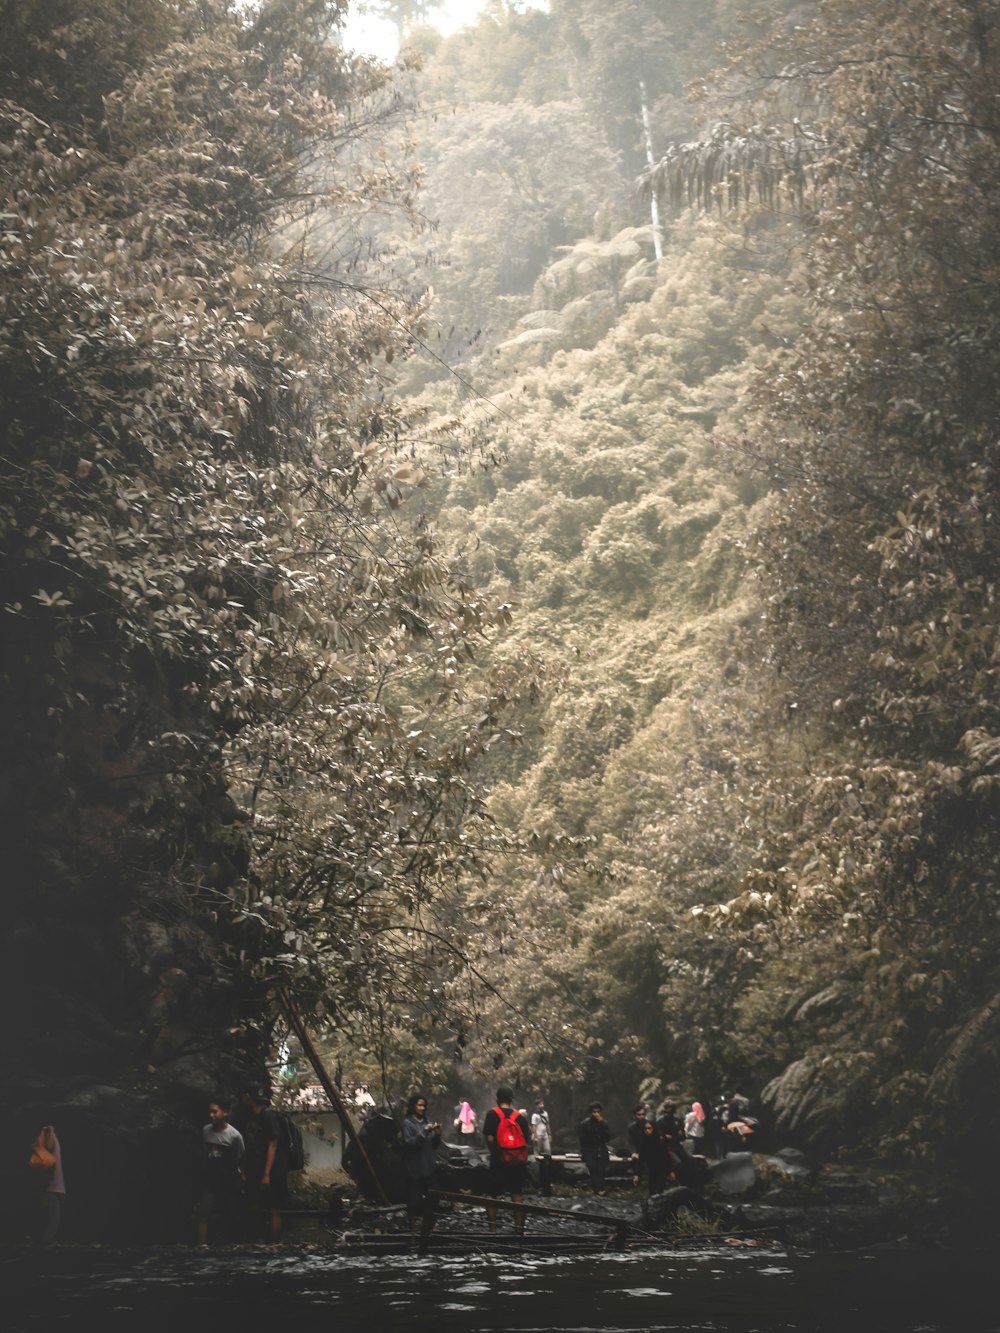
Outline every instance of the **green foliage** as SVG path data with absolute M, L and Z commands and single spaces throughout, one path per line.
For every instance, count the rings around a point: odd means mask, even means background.
M 986 4 L 845 3 L 813 9 L 555 0 L 546 15 L 495 5 L 469 32 L 429 45 L 427 71 L 404 74 L 425 108 L 405 129 L 410 103 L 324 40 L 341 7 L 288 0 L 256 10 L 146 3 L 141 33 L 113 0 L 67 9 L 9 14 L 17 67 L 5 70 L 2 283 L 5 793 L 23 965 L 43 956 L 45 921 L 121 920 L 113 946 L 147 1012 L 128 1058 L 175 1057 L 190 994 L 204 986 L 217 1028 L 266 1022 L 268 991 L 288 981 L 329 1025 L 328 1041 L 400 1089 L 417 1076 L 443 1089 L 451 1060 L 484 1079 L 617 1095 L 640 1086 L 713 1090 L 737 1077 L 763 1089 L 783 1128 L 830 1147 L 864 1130 L 868 1147 L 924 1161 L 961 1136 L 974 1092 L 996 1073 L 997 612 L 998 226 L 996 16 Z M 657 263 L 639 201 L 623 197 L 621 163 L 639 169 L 641 79 L 662 161 L 645 182 L 677 205 Z M 715 40 L 739 18 L 757 39 L 708 80 Z M 695 143 L 683 86 L 695 79 L 706 130 Z M 414 211 L 432 228 L 416 243 L 403 235 Z M 419 343 L 439 356 L 432 371 L 405 352 Z M 195 981 L 166 983 L 170 963 Z
M 5 101 L 0 359 L 2 454 L 4 821 L 9 875 L 21 888 L 6 966 L 21 979 L 44 967 L 52 982 L 38 1008 L 49 1031 L 63 1031 L 76 1011 L 102 1035 L 124 1024 L 103 1060 L 119 1067 L 170 1065 L 200 1030 L 223 1045 L 234 1036 L 258 1059 L 279 984 L 338 1021 L 376 996 L 381 1007 L 413 1001 L 438 1014 L 441 981 L 460 957 L 460 938 L 425 919 L 437 890 L 475 867 L 492 843 L 469 772 L 478 757 L 503 740 L 521 688 L 504 671 L 479 675 L 471 654 L 508 615 L 471 590 L 418 514 L 407 524 L 400 506 L 424 484 L 375 367 L 403 343 L 417 313 L 388 291 L 368 289 L 314 260 L 306 219 L 404 206 L 409 177 L 372 171 L 344 103 L 351 88 L 374 99 L 372 80 L 326 39 L 341 6 L 286 0 L 257 8 L 198 6 L 198 23 L 176 27 L 184 8 L 162 5 L 162 28 L 178 41 L 144 46 L 126 71 L 115 3 L 93 7 L 91 78 L 103 97 L 103 120 L 60 120 Z M 19 28 L 23 41 L 57 69 L 63 57 L 44 31 Z M 58 82 L 38 72 L 31 89 L 43 99 Z M 82 1041 L 68 1058 L 94 1061 L 93 1048 Z
M 991 92 L 996 55 L 986 34 L 994 21 L 979 6 L 846 6 L 828 10 L 804 33 L 776 34 L 768 51 L 783 87 L 769 111 L 787 108 L 789 83 L 801 85 L 802 126 L 775 123 L 775 136 L 806 133 L 820 146 L 807 199 L 812 221 L 795 279 L 810 304 L 810 321 L 794 345 L 774 355 L 755 386 L 756 419 L 746 438 L 780 488 L 761 512 L 750 546 L 766 599 L 758 652 L 781 672 L 782 685 L 817 746 L 811 770 L 787 781 L 765 775 L 762 789 L 785 808 L 783 837 L 767 839 L 773 863 L 760 865 L 725 917 L 764 948 L 751 1024 L 737 1019 L 739 1039 L 750 1040 L 768 993 L 794 968 L 818 959 L 814 989 L 846 984 L 849 1001 L 830 1011 L 817 1048 L 803 1031 L 796 1040 L 806 1074 L 798 1091 L 777 1093 L 790 1120 L 824 1067 L 842 1072 L 851 1063 L 883 1091 L 877 1114 L 883 1149 L 927 1157 L 947 1126 L 952 1139 L 966 1127 L 962 1096 L 992 1068 L 987 1045 L 967 1035 L 989 1029 L 998 977 L 984 942 L 997 911 L 991 768 L 996 723 L 990 664 L 998 630 L 989 574 L 996 561 L 992 529 L 982 518 L 994 507 L 997 285 L 997 122 Z M 937 1126 L 914 1114 L 916 1095 L 937 1106 Z M 747 122 L 761 124 L 763 100 L 751 109 Z
M 655 151 L 662 151 L 668 140 L 686 137 L 693 125 L 692 110 L 683 93 L 686 82 L 710 69 L 718 36 L 714 0 L 705 0 L 696 10 L 681 0 L 553 0 L 553 18 L 570 57 L 574 90 L 587 99 L 594 120 L 602 125 L 610 143 L 622 157 L 631 176 L 637 176 L 645 162 L 641 113 L 644 87 L 652 112 Z
M 430 14 L 441 5 L 433 0 L 363 0 L 359 7 L 361 12 L 370 13 L 393 22 L 396 26 L 401 38 L 410 26 L 426 22 Z
M 742 1061 L 729 1038 L 732 986 L 759 966 L 748 948 L 719 932 L 713 944 L 689 911 L 699 900 L 724 898 L 750 865 L 754 838 L 734 775 L 754 723 L 732 718 L 750 697 L 744 681 L 721 682 L 716 665 L 739 647 L 744 603 L 738 575 L 746 522 L 735 481 L 722 470 L 708 431 L 728 414 L 754 354 L 755 322 L 781 294 L 781 280 L 748 275 L 743 256 L 720 254 L 707 229 L 686 223 L 661 267 L 649 300 L 625 306 L 613 329 L 591 348 L 556 353 L 547 364 L 518 372 L 519 393 L 504 395 L 503 458 L 493 467 L 460 472 L 451 481 L 439 522 L 468 548 L 470 568 L 494 593 L 517 599 L 511 639 L 549 652 L 560 664 L 560 684 L 515 754 L 516 776 L 498 766 L 490 813 L 524 842 L 539 835 L 546 841 L 507 866 L 498 885 L 512 896 L 516 930 L 488 926 L 485 974 L 520 1001 L 528 1018 L 516 1040 L 497 1050 L 487 1024 L 466 1050 L 466 1060 L 502 1066 L 533 1086 L 543 1074 L 550 1085 L 631 1086 L 642 1076 L 719 1080 L 757 1061 Z M 593 259 L 595 246 L 585 243 L 569 254 Z M 487 1006 L 488 1019 L 502 1022 L 497 1006 Z
M 507 105 L 518 100 L 541 104 L 551 100 L 565 100 L 571 91 L 562 50 L 554 39 L 552 16 L 533 5 L 522 11 L 503 0 L 495 0 L 485 5 L 474 20 L 436 46 L 426 72 L 426 97 L 431 115 L 452 115 L 455 108 L 481 102 Z
M 495 463 L 453 477 L 441 524 L 466 543 L 470 571 L 517 604 L 514 636 L 559 658 L 562 681 L 492 799 L 495 817 L 518 830 L 594 840 L 581 858 L 553 845 L 507 872 L 519 920 L 497 968 L 573 1047 L 564 1078 L 768 1083 L 784 1128 L 831 1146 L 869 1125 L 869 1145 L 926 1159 L 992 1070 L 998 975 L 988 945 L 995 916 L 995 547 L 997 246 L 995 17 L 987 6 L 849 4 L 813 10 L 776 5 L 747 25 L 764 39 L 700 88 L 705 138 L 667 151 L 652 184 L 721 214 L 714 225 L 677 216 L 662 264 L 619 274 L 601 251 L 614 229 L 581 240 L 543 268 L 530 303 L 491 361 Z M 573 51 L 573 92 L 601 109 L 614 148 L 636 150 L 636 82 L 682 16 L 662 8 L 565 2 L 550 15 Z M 654 88 L 655 133 L 687 134 L 673 83 Z M 536 1033 L 501 1058 L 555 1070 Z M 486 407 L 469 405 L 461 420 L 470 437 L 481 436 Z M 926 1097 L 940 1125 L 913 1110 Z M 711 33 L 686 34 L 691 52 Z

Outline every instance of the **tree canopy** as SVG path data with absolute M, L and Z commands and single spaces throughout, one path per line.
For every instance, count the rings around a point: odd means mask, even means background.
M 425 915 L 438 888 L 474 866 L 490 839 L 470 771 L 477 755 L 503 736 L 519 687 L 477 670 L 473 653 L 508 612 L 492 608 L 440 549 L 426 514 L 403 515 L 424 482 L 379 369 L 405 349 L 418 312 L 360 266 L 362 220 L 369 209 L 406 209 L 412 179 L 385 166 L 379 126 L 395 104 L 373 69 L 349 63 L 331 37 L 341 6 L 288 0 L 258 6 L 151 4 L 140 42 L 113 2 L 95 2 L 60 25 L 49 11 L 13 25 L 19 74 L 3 103 L 2 450 L 4 826 L 13 901 L 5 966 L 34 995 L 39 1031 L 24 1031 L 23 1069 L 58 1066 L 64 1079 L 97 1067 L 200 1089 L 262 1062 L 280 985 L 343 1024 L 391 999 L 434 1005 L 425 976 L 460 957 L 460 942 L 429 930 Z M 310 243 L 320 217 L 338 220 L 340 262 L 316 261 Z M 87 53 L 78 87 L 63 88 L 64 62 Z
M 911 1161 L 975 1164 L 980 1090 L 995 1072 L 997 760 L 995 545 L 998 279 L 997 16 L 987 3 L 663 4 L 554 0 L 546 13 L 501 4 L 454 38 L 419 35 L 423 60 L 387 76 L 336 45 L 341 5 L 309 0 L 47 4 L 1 7 L 15 56 L 0 72 L 4 200 L 0 248 L 5 822 L 16 895 L 7 964 L 24 979 L 36 972 L 42 1029 L 72 1020 L 79 1065 L 196 1083 L 205 1070 L 189 1053 L 205 1031 L 233 1069 L 263 1056 L 277 988 L 291 984 L 338 1049 L 446 1084 L 502 1076 L 565 1101 L 632 1087 L 708 1096 L 736 1078 L 753 1085 L 782 1134 Z M 648 222 L 651 192 L 664 207 L 662 258 Z M 57 1049 L 31 1033 L 24 1057 L 35 1069 Z M 659 162 L 644 171 L 643 108 Z

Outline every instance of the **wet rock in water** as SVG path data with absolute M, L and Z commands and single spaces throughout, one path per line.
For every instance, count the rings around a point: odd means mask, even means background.
M 651 1227 L 661 1226 L 675 1216 L 680 1209 L 685 1206 L 698 1204 L 699 1200 L 695 1192 L 687 1186 L 677 1186 L 652 1196 L 643 1201 L 642 1218 L 644 1225 Z
M 772 1155 L 784 1163 L 804 1167 L 813 1172 L 819 1169 L 818 1164 L 799 1148 L 787 1146 L 778 1150 Z
M 751 1153 L 747 1152 L 732 1153 L 709 1166 L 709 1182 L 724 1195 L 732 1195 L 742 1193 L 752 1188 L 758 1181 L 758 1172 Z
M 762 1165 L 783 1178 L 790 1180 L 807 1180 L 813 1178 L 819 1170 L 818 1166 L 809 1160 L 800 1150 L 793 1148 L 785 1148 L 762 1159 Z
M 443 1144 L 436 1154 L 437 1166 L 436 1187 L 446 1191 L 469 1191 L 475 1194 L 483 1194 L 488 1181 L 489 1154 L 486 1150 L 464 1145 Z

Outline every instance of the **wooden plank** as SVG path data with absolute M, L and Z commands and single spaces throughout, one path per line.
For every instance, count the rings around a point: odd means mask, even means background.
M 525 1238 L 516 1234 L 435 1232 L 428 1239 L 422 1253 L 429 1253 L 473 1249 L 488 1252 L 519 1252 L 523 1251 L 590 1254 L 607 1252 L 609 1240 L 592 1237 L 565 1238 L 538 1234 Z M 420 1236 L 411 1233 L 357 1238 L 345 1237 L 338 1248 L 373 1253 L 412 1253 L 414 1246 L 421 1247 Z
M 479 1206 L 495 1206 L 501 1209 L 520 1212 L 539 1217 L 563 1218 L 594 1223 L 609 1229 L 616 1229 L 623 1226 L 627 1229 L 630 1224 L 626 1221 L 604 1214 L 589 1213 L 575 1210 L 557 1209 L 524 1203 L 515 1204 L 510 1201 L 490 1197 L 436 1190 L 432 1190 L 428 1192 L 428 1198 L 467 1203 Z

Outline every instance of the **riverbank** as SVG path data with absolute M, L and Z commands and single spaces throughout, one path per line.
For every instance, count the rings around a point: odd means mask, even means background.
M 582 1178 L 571 1176 L 555 1183 L 553 1195 L 543 1199 L 529 1189 L 525 1201 L 555 1210 L 605 1218 L 609 1235 L 618 1223 L 625 1223 L 635 1244 L 648 1237 L 680 1247 L 694 1241 L 776 1243 L 798 1249 L 846 1251 L 914 1247 L 967 1253 L 990 1250 L 997 1236 L 993 1202 L 943 1188 L 940 1180 L 868 1164 L 818 1163 L 788 1148 L 777 1154 L 737 1154 L 710 1166 L 702 1196 L 675 1187 L 649 1200 L 642 1185 L 634 1188 L 625 1177 L 611 1181 L 608 1196 L 596 1199 Z M 346 1172 L 304 1172 L 296 1185 L 294 1203 L 285 1216 L 285 1243 L 338 1247 L 352 1236 L 405 1234 L 409 1229 L 403 1206 L 380 1206 L 364 1198 Z M 449 1201 L 438 1205 L 435 1230 L 486 1234 L 482 1208 Z M 572 1240 L 601 1229 L 595 1223 L 530 1216 L 526 1234 L 563 1235 Z M 444 1189 L 481 1195 L 480 1187 L 463 1185 L 461 1172 L 452 1172 L 439 1182 Z

